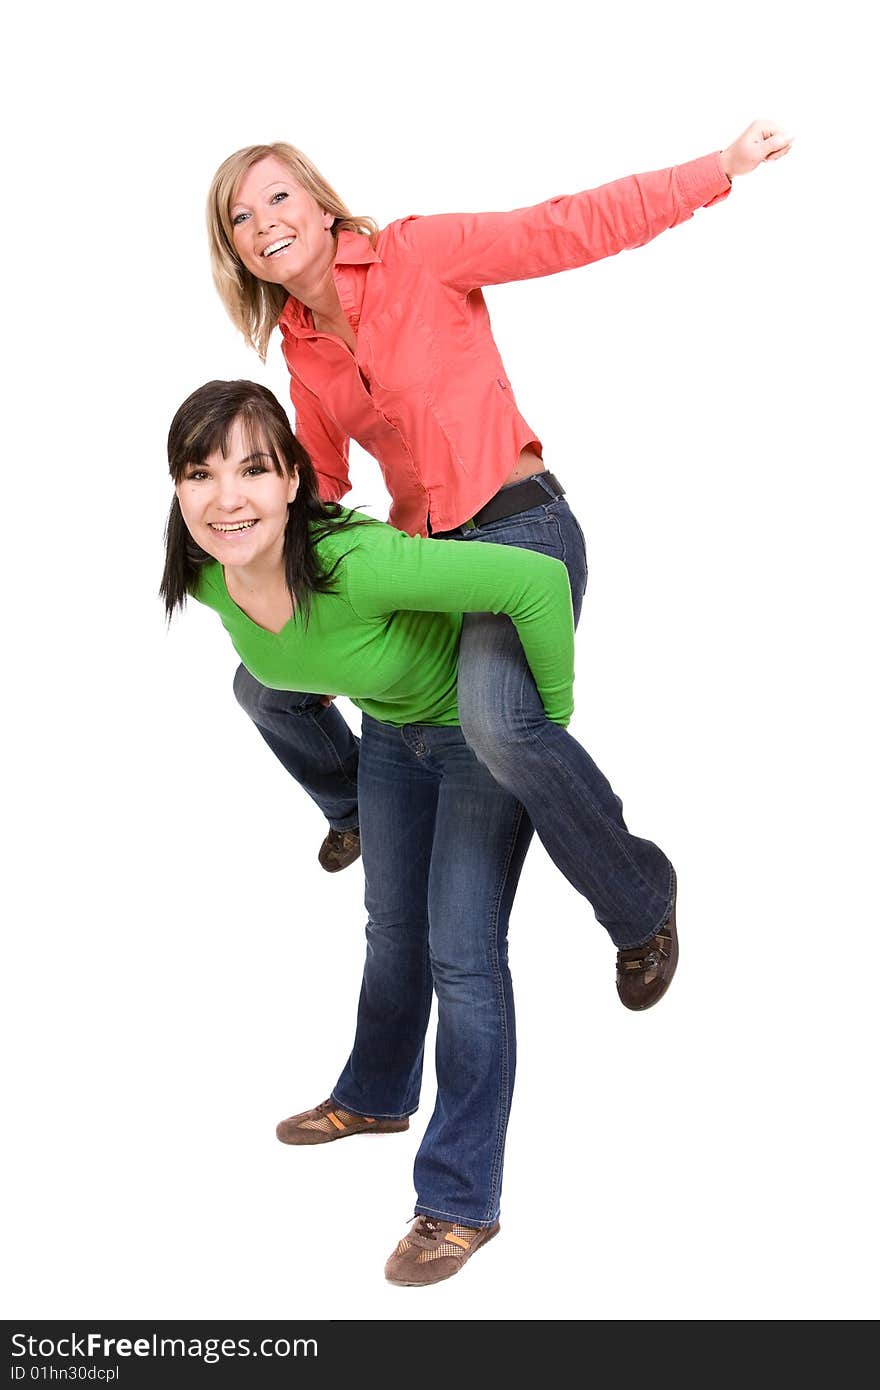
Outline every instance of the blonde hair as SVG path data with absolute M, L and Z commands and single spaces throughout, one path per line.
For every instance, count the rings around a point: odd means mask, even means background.
M 322 209 L 334 215 L 333 234 L 342 229 L 368 236 L 372 245 L 378 233 L 378 226 L 372 218 L 352 215 L 339 196 L 305 155 L 290 144 L 277 143 L 245 147 L 228 157 L 219 167 L 212 181 L 207 202 L 207 218 L 213 279 L 221 299 L 231 319 L 247 341 L 265 362 L 270 337 L 289 296 L 284 287 L 259 280 L 246 269 L 234 248 L 232 222 L 230 212 L 235 192 L 244 174 L 257 163 L 268 157 L 275 157 L 286 166 L 295 182 L 313 196 Z

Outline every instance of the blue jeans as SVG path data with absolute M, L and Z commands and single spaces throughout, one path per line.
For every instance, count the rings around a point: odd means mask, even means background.
M 366 959 L 353 1050 L 332 1092 L 334 1103 L 357 1114 L 399 1118 L 418 1107 L 425 1037 L 434 989 L 437 996 L 436 1103 L 415 1161 L 416 1211 L 473 1226 L 491 1226 L 499 1212 L 505 1140 L 515 1074 L 516 1048 L 513 997 L 507 955 L 507 922 L 532 829 L 520 802 L 496 783 L 466 744 L 460 728 L 423 725 L 391 726 L 364 715 L 359 768 L 362 849 L 368 914 Z
M 359 742 L 336 705 L 322 706 L 317 695 L 277 690 L 262 686 L 241 664 L 235 674 L 233 687 L 236 699 L 252 720 L 265 741 L 287 771 L 312 798 L 333 828 L 341 831 L 359 825 L 357 781 Z
M 669 919 L 674 891 L 674 872 L 667 858 L 653 842 L 631 835 L 624 821 L 621 802 L 592 758 L 565 729 L 547 720 L 513 624 L 504 615 L 472 614 L 465 616 L 460 649 L 458 699 L 462 730 L 468 744 L 498 782 L 524 805 L 538 835 L 557 867 L 586 899 L 618 949 L 642 945 Z M 304 777 L 295 771 L 313 745 L 303 737 L 310 707 L 317 722 L 322 720 L 321 706 L 298 706 L 300 718 L 290 719 L 289 702 L 309 698 L 265 690 L 240 668 L 236 678 L 236 695 L 274 750 L 331 819 L 329 799 L 323 804 L 315 790 L 318 771 L 325 780 L 336 762 L 356 757 L 356 741 L 341 716 L 333 727 L 332 746 Z M 575 623 L 579 618 L 588 572 L 583 534 L 568 504 L 544 484 L 548 502 L 500 521 L 444 533 L 444 538 L 469 543 L 510 544 L 550 554 L 566 563 L 571 584 Z

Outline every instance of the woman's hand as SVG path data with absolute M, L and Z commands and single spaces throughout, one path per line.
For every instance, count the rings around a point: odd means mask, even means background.
M 729 146 L 721 154 L 722 166 L 729 179 L 752 171 L 762 162 L 778 159 L 789 151 L 793 137 L 783 133 L 777 123 L 767 120 L 756 120 Z

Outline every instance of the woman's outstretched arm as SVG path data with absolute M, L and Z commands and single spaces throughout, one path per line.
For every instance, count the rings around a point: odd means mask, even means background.
M 729 196 L 732 178 L 752 171 L 760 163 L 783 156 L 792 142 L 773 121 L 755 121 L 728 148 L 678 166 L 623 178 L 580 193 L 556 197 L 534 206 L 505 212 L 469 213 L 407 218 L 389 228 L 404 250 L 419 260 L 452 289 L 464 294 L 483 286 L 542 276 L 578 267 L 645 244 L 663 232 L 689 219 L 699 208 L 711 206 Z

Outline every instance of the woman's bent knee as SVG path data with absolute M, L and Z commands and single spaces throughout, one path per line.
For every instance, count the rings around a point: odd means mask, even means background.
M 521 711 L 514 712 L 476 703 L 469 705 L 460 702 L 460 717 L 462 732 L 468 745 L 479 760 L 497 780 L 505 782 L 508 775 L 515 774 L 517 766 L 521 761 L 541 756 L 539 744 L 540 735 L 549 723 L 542 711 L 530 718 Z
M 324 708 L 320 695 L 276 689 L 262 685 L 243 665 L 239 665 L 233 679 L 233 689 L 236 700 L 248 716 L 258 725 L 269 724 L 270 719 L 280 716 L 285 717 L 293 715 L 320 715 Z

